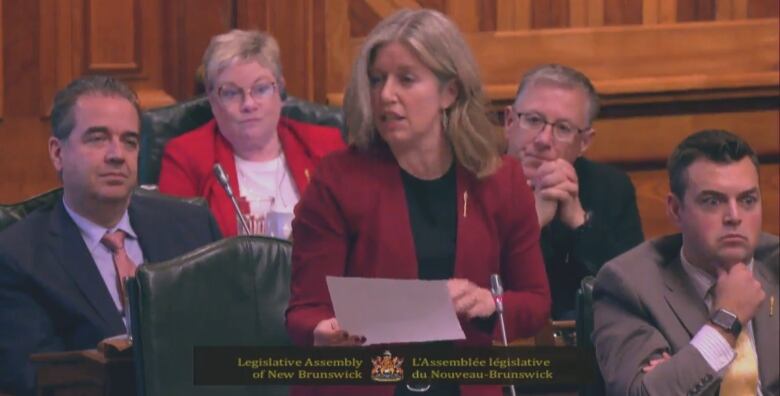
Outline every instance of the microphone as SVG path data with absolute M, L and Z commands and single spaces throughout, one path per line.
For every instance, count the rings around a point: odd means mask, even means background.
M 229 183 L 229 178 L 225 171 L 219 163 L 215 163 L 213 167 L 213 171 L 218 181 L 230 199 L 234 210 L 239 220 L 240 224 L 246 235 L 250 235 L 251 233 L 244 217 L 242 214 L 236 198 Z
M 503 310 L 503 289 L 500 278 L 498 274 L 493 274 L 490 276 L 491 292 L 494 300 L 499 321 L 502 338 L 503 346 L 507 347 L 508 343 Z M 509 385 L 511 396 L 516 396 L 516 393 L 514 385 Z

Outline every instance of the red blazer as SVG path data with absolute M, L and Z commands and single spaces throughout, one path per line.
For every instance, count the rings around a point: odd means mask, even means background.
M 326 275 L 406 279 L 418 278 L 416 254 L 399 166 L 388 149 L 375 149 L 366 154 L 352 149 L 331 154 L 321 162 L 298 206 L 293 224 L 293 236 L 291 300 L 286 315 L 288 333 L 297 345 L 313 345 L 313 330 L 317 323 L 334 315 L 325 280 Z M 458 225 L 454 278 L 465 278 L 484 288 L 490 288 L 489 278 L 494 272 L 501 275 L 505 291 L 504 298 L 507 335 L 510 340 L 535 334 L 548 320 L 551 302 L 547 277 L 539 245 L 539 230 L 532 193 L 517 161 L 504 156 L 503 164 L 495 174 L 480 180 L 459 165 L 456 170 Z M 353 394 L 393 395 L 393 387 L 372 386 L 369 390 L 359 387 L 294 388 L 294 394 L 346 395 Z M 469 321 L 460 319 L 467 339 L 459 345 L 489 345 L 500 337 L 497 325 L 491 335 Z M 500 386 L 463 386 L 462 395 L 501 395 Z
M 229 177 L 230 184 L 235 194 L 240 195 L 233 149 L 229 142 L 220 134 L 216 121 L 213 119 L 204 125 L 171 140 L 165 147 L 162 160 L 159 188 L 163 193 L 186 197 L 201 196 L 206 199 L 225 237 L 237 235 L 237 222 L 234 210 L 227 195 L 213 174 L 212 168 L 214 164 L 220 163 Z M 305 123 L 281 117 L 277 129 L 282 148 L 293 179 L 300 194 L 303 194 L 309 182 L 310 175 L 321 158 L 331 151 L 345 147 L 339 130 L 335 128 Z

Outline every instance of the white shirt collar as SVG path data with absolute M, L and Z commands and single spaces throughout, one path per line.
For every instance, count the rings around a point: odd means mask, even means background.
M 684 249 L 681 247 L 680 256 L 682 266 L 687 275 L 692 282 L 696 290 L 696 294 L 703 300 L 706 300 L 707 294 L 710 290 L 717 282 L 717 278 L 700 268 L 690 263 L 684 255 Z M 752 273 L 754 260 L 752 257 L 748 265 L 748 268 Z
M 106 233 L 118 230 L 122 230 L 128 238 L 137 239 L 137 236 L 134 232 L 131 226 L 127 209 L 126 208 L 118 224 L 114 228 L 109 229 L 95 223 L 79 214 L 70 208 L 63 198 L 64 208 L 80 230 L 88 249 L 91 251 L 99 244 L 102 238 Z

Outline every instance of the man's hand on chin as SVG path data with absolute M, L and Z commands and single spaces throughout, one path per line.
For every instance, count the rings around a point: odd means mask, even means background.
M 542 226 L 546 225 L 557 214 L 562 222 L 572 229 L 577 228 L 585 222 L 586 216 L 579 199 L 579 189 L 576 171 L 570 163 L 562 159 L 543 162 L 533 173 L 532 183 L 537 201 L 537 212 Z M 557 211 L 550 215 L 552 204 L 539 204 L 547 202 L 556 202 Z

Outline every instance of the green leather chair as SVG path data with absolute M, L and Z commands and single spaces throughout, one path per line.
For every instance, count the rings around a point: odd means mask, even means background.
M 23 218 L 35 210 L 49 207 L 54 204 L 57 200 L 61 199 L 62 193 L 62 188 L 57 188 L 32 197 L 21 202 L 9 204 L 0 204 L 0 231 L 2 231 Z
M 593 290 L 595 279 L 593 276 L 588 276 L 582 279 L 580 289 L 577 294 L 576 301 L 576 310 L 577 314 L 576 323 L 576 333 L 578 346 L 592 349 L 593 347 L 591 336 L 594 327 L 593 314 Z M 600 396 L 605 394 L 605 389 L 603 380 L 594 355 L 590 358 L 592 358 L 596 375 L 593 383 L 582 386 L 579 392 L 580 396 Z
M 258 236 L 240 236 L 215 242 L 193 252 L 169 261 L 141 266 L 133 279 L 128 280 L 137 382 L 139 395 L 153 396 L 170 395 L 288 395 L 288 387 L 252 386 L 193 386 L 193 347 L 198 346 L 282 346 L 291 345 L 284 326 L 285 318 L 284 314 L 289 298 L 291 259 L 291 242 Z
M 0 204 L 0 231 L 2 231 L 25 217 L 35 210 L 40 209 L 48 208 L 62 198 L 62 188 L 57 188 L 32 197 L 20 202 L 8 204 Z M 163 196 L 167 198 L 181 200 L 186 202 L 200 205 L 206 207 L 207 203 L 202 197 L 182 198 L 171 198 L 156 191 L 145 188 L 136 188 L 136 194 L 145 195 Z
M 139 184 L 154 184 L 158 183 L 164 147 L 169 140 L 198 127 L 211 120 L 213 115 L 210 105 L 205 95 L 168 106 L 152 109 L 143 112 L 141 126 L 141 136 L 138 165 L 138 174 Z M 332 107 L 299 99 L 285 94 L 281 115 L 299 121 L 339 128 L 345 137 L 343 114 L 339 108 Z

